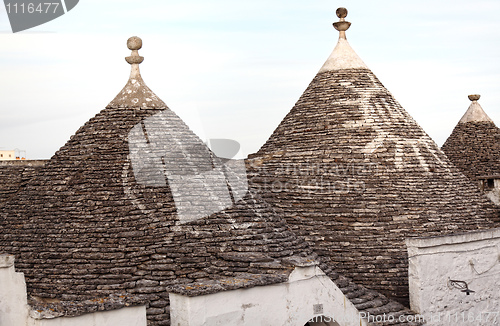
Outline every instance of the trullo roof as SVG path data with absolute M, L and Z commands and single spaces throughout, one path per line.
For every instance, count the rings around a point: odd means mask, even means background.
M 498 213 L 462 173 L 457 170 L 435 143 L 402 107 L 348 44 L 345 33 L 350 24 L 344 20 L 348 12 L 342 7 L 336 12 L 341 20 L 333 25 L 341 33 L 337 46 L 297 102 L 257 153 L 249 156 L 250 182 L 253 188 L 259 190 L 265 200 L 285 211 L 285 217 L 294 230 L 311 242 L 319 255 L 328 257 L 335 270 L 361 284 L 408 304 L 408 259 L 404 240 L 408 237 L 439 235 L 499 226 L 492 218 L 498 218 Z
M 472 102 L 466 112 L 442 147 L 442 149 L 453 163 L 467 175 L 472 181 L 479 177 L 491 177 L 495 176 L 500 179 L 500 130 L 484 111 L 478 102 L 480 95 L 470 95 L 469 98 Z
M 221 162 L 175 113 L 146 86 L 139 72 L 141 40 L 134 36 L 127 43 L 133 54 L 125 59 L 132 65 L 132 73 L 125 87 L 107 107 L 82 126 L 29 181 L 25 182 L 3 207 L 0 217 L 0 252 L 16 255 L 16 269 L 25 273 L 29 295 L 41 298 L 51 298 L 64 303 L 52 309 L 55 314 L 76 315 L 89 311 L 111 309 L 130 304 L 147 305 L 148 325 L 166 325 L 169 319 L 168 291 L 180 291 L 194 295 L 286 281 L 296 261 L 314 261 L 315 257 L 304 241 L 292 232 L 281 215 L 246 187 L 244 163 Z M 189 292 L 186 285 L 196 283 Z

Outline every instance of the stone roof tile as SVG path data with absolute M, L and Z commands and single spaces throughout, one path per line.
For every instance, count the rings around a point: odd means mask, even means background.
M 18 192 L 20 188 L 24 186 L 25 183 L 34 176 L 41 167 L 45 164 L 45 160 L 22 160 L 18 161 L 0 161 L 0 206 L 7 201 Z

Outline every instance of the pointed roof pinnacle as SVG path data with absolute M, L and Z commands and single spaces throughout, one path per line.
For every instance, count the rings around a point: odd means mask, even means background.
M 327 60 L 319 71 L 319 73 L 336 70 L 345 69 L 362 68 L 369 69 L 366 65 L 351 47 L 347 41 L 346 34 L 346 29 L 347 31 L 352 24 L 344 19 L 348 13 L 347 9 L 342 7 L 337 9 L 336 14 L 341 19 L 337 22 L 333 23 L 334 28 L 339 31 L 339 39 L 337 45 Z
M 145 84 L 141 76 L 139 68 L 139 64 L 143 62 L 144 58 L 138 54 L 138 50 L 142 48 L 142 40 L 136 36 L 132 36 L 127 41 L 127 47 L 132 51 L 131 55 L 124 59 L 131 65 L 131 71 L 129 79 L 127 83 L 120 93 L 108 105 L 108 107 L 140 108 L 164 108 L 166 107 L 165 103 L 154 94 Z
M 140 75 L 139 66 L 139 64 L 143 62 L 144 58 L 145 57 L 139 56 L 138 50 L 142 48 L 142 39 L 136 36 L 132 36 L 134 37 L 130 37 L 127 41 L 127 47 L 131 50 L 132 50 L 131 56 L 126 57 L 125 60 L 132 66 L 131 69 L 131 74 L 130 78 L 135 78 Z
M 347 16 L 348 12 L 346 8 L 341 7 L 336 10 L 336 14 L 340 19 L 340 21 L 338 22 L 333 23 L 334 28 L 338 31 L 340 32 L 340 38 L 346 39 L 346 35 L 345 31 L 348 30 L 352 23 L 345 21 L 345 17 Z
M 476 94 L 473 94 L 468 96 L 469 100 L 472 101 L 472 102 L 468 109 L 464 115 L 459 122 L 460 123 L 475 122 L 494 122 L 489 117 L 484 111 L 481 106 L 477 101 L 480 99 L 480 95 Z

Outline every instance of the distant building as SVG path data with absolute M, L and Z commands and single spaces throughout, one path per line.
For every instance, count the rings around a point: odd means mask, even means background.
M 500 130 L 482 108 L 478 101 L 481 95 L 469 95 L 469 98 L 472 102 L 466 112 L 442 147 L 442 149 L 453 163 L 467 176 L 472 180 L 487 197 L 497 205 L 500 205 Z
M 14 160 L 16 159 L 16 155 L 14 150 L 0 150 L 0 160 Z
M 24 150 L 20 150 L 16 149 L 14 150 L 0 150 L 0 161 L 5 160 L 25 160 L 26 158 L 26 154 Z

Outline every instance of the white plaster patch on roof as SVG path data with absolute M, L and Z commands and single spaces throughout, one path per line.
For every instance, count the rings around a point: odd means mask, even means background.
M 472 102 L 468 109 L 464 115 L 459 122 L 460 123 L 475 122 L 493 122 L 489 116 L 485 113 L 481 106 L 477 101 L 478 100 L 480 96 L 478 95 L 470 95 L 469 98 Z
M 355 52 L 349 44 L 347 40 L 343 38 L 339 38 L 339 40 L 336 46 L 331 54 L 322 67 L 319 71 L 320 73 L 328 71 L 344 69 L 361 68 L 368 68 L 364 62 L 361 59 Z
M 385 151 L 390 143 L 396 147 L 393 153 L 394 157 L 394 165 L 398 170 L 402 171 L 412 158 L 416 159 L 425 172 L 430 173 L 435 161 L 445 171 L 450 171 L 450 164 L 440 157 L 441 154 L 433 142 L 431 138 L 426 135 L 421 135 L 414 138 L 404 138 L 397 134 L 383 128 L 383 125 L 397 122 L 410 121 L 417 124 L 410 115 L 406 113 L 398 103 L 395 105 L 389 103 L 383 98 L 384 105 L 374 102 L 370 100 L 372 96 L 369 92 L 364 92 L 357 102 L 353 100 L 352 104 L 360 104 L 362 114 L 359 120 L 352 120 L 345 123 L 341 124 L 342 128 L 348 129 L 365 127 L 365 122 L 377 135 L 360 150 L 365 155 L 365 159 L 369 161 L 370 158 L 377 155 L 377 151 Z M 370 78 L 375 85 L 376 81 L 371 75 Z
M 367 143 L 363 149 L 361 149 L 362 153 L 366 155 L 366 159 L 370 159 L 370 156 L 376 155 L 376 151 L 387 147 L 387 142 L 395 142 L 394 163 L 395 167 L 399 170 L 403 170 L 407 161 L 410 157 L 414 157 L 425 172 L 431 172 L 433 157 L 445 171 L 450 171 L 450 167 L 449 164 L 441 159 L 438 152 L 433 145 L 431 139 L 426 137 L 422 137 L 415 139 L 405 139 L 387 132 L 381 130 L 377 130 L 377 135 L 371 142 Z M 422 153 L 422 148 L 432 155 L 432 158 Z M 405 149 L 413 151 L 414 155 L 405 154 Z

